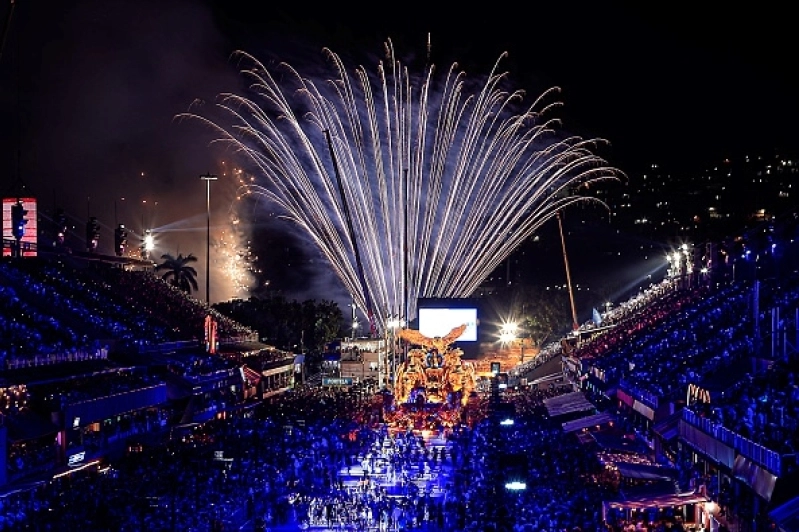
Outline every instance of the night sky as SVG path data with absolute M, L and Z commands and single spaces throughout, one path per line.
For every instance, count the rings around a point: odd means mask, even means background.
M 455 60 L 468 72 L 484 76 L 503 52 L 510 54 L 502 63 L 516 86 L 533 96 L 554 85 L 562 87 L 564 128 L 584 137 L 602 137 L 612 144 L 603 156 L 630 175 L 653 161 L 677 169 L 698 170 L 702 164 L 755 151 L 797 147 L 799 107 L 789 15 L 762 3 L 715 11 L 611 2 L 550 2 L 546 4 L 460 4 L 459 8 L 432 9 L 433 3 L 376 4 L 370 7 L 293 2 L 253 11 L 244 1 L 115 1 L 38 2 L 17 0 L 0 62 L 0 164 L 3 195 L 16 194 L 19 186 L 38 198 L 40 211 L 51 214 L 57 206 L 65 208 L 82 236 L 87 215 L 97 216 L 103 224 L 105 244 L 110 252 L 112 228 L 121 221 L 136 232 L 147 226 L 164 228 L 161 252 L 195 254 L 204 284 L 205 188 L 198 176 L 207 172 L 221 174 L 235 162 L 208 146 L 210 133 L 194 125 L 173 120 L 196 100 L 210 102 L 222 91 L 240 91 L 243 85 L 229 54 L 241 48 L 260 58 L 278 58 L 300 68 L 322 65 L 322 45 L 366 65 L 372 64 L 386 38 L 392 39 L 400 56 L 424 62 L 428 33 L 432 38 L 431 61 L 446 68 Z M 275 284 L 283 283 L 289 297 L 339 297 L 318 287 L 331 285 L 329 277 L 306 269 L 325 270 L 313 253 L 303 250 L 261 211 L 253 222 L 259 225 L 273 271 L 265 275 Z M 236 189 L 220 181 L 213 190 L 213 224 L 224 224 Z M 226 299 L 232 295 L 220 281 L 212 290 L 212 300 Z M 7 0 L 0 8 L 3 23 L 10 7 Z M 285 278 L 287 269 L 304 275 Z

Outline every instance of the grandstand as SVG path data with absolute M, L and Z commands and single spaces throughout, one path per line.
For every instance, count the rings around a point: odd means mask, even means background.
M 563 353 L 564 359 L 584 388 L 614 400 L 618 417 L 649 440 L 662 457 L 670 459 L 679 471 L 683 485 L 702 490 L 719 507 L 736 507 L 749 522 L 762 521 L 767 514 L 786 522 L 793 518 L 792 502 L 798 496 L 796 450 L 799 446 L 799 342 L 799 278 L 796 240 L 788 239 L 756 252 L 746 249 L 688 287 L 660 291 L 632 313 L 621 306 L 612 327 Z M 634 509 L 638 503 L 613 501 L 611 507 Z
M 169 434 L 173 427 L 201 423 L 292 387 L 294 368 L 294 356 L 258 342 L 257 334 L 155 276 L 151 263 L 113 257 L 109 260 L 70 254 L 40 254 L 36 257 L 0 259 L 0 331 L 3 340 L 0 346 L 0 487 L 66 473 L 100 463 L 106 458 L 126 451 L 129 442 L 157 441 Z M 209 315 L 216 325 L 215 352 L 210 352 L 205 327 Z
M 603 486 L 578 506 L 615 530 L 645 516 L 650 522 L 687 517 L 717 527 L 735 523 L 735 530 L 763 530 L 776 521 L 788 531 L 797 514 L 796 451 L 799 440 L 799 272 L 795 217 L 792 225 L 768 231 L 787 239 L 751 239 L 766 242 L 760 247 L 739 246 L 707 272 L 686 272 L 619 304 L 606 315 L 601 328 L 584 327 L 574 340 L 543 347 L 541 357 L 513 370 L 504 400 L 515 401 L 518 426 L 528 415 L 529 430 L 514 432 L 503 445 L 533 445 L 526 466 L 532 498 L 542 507 L 567 504 L 576 491 L 568 481 L 571 471 L 582 466 L 591 475 L 580 477 L 581 490 L 589 480 Z M 0 286 L 5 304 L 0 311 L 0 328 L 3 332 L 0 408 L 4 418 L 0 439 L 5 445 L 2 483 L 10 487 L 32 478 L 52 478 L 95 464 L 116 452 L 134 451 L 160 437 L 180 438 L 205 420 L 217 418 L 291 387 L 294 357 L 259 343 L 251 331 L 210 311 L 204 304 L 173 289 L 144 267 L 76 261 L 67 257 L 43 257 L 0 261 Z M 563 381 L 543 389 L 515 384 L 541 360 L 562 360 Z M 297 427 L 321 407 L 335 410 L 342 400 L 311 390 L 294 404 Z M 204 330 L 209 312 L 218 320 L 219 354 L 207 353 Z M 536 425 L 525 411 L 543 408 L 553 427 Z M 274 424 L 290 437 L 294 424 Z M 603 469 L 591 469 L 597 456 Z M 563 487 L 556 498 L 550 490 Z

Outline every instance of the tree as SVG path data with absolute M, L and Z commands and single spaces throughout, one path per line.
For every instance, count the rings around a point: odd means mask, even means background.
M 541 346 L 569 329 L 568 324 L 571 322 L 567 295 L 559 291 L 543 289 L 535 286 L 528 286 L 522 291 L 521 300 L 516 300 L 522 320 L 520 324 L 536 346 Z
M 197 273 L 194 267 L 187 265 L 198 260 L 192 253 L 184 257 L 181 253 L 175 258 L 170 254 L 165 254 L 160 257 L 164 262 L 156 266 L 156 272 L 166 270 L 162 277 L 165 281 L 188 294 L 198 290 L 198 284 L 196 279 Z
M 320 350 L 327 344 L 338 337 L 338 332 L 345 320 L 342 312 L 337 303 L 328 300 L 324 300 L 316 306 L 316 318 L 314 326 L 314 339 Z
M 258 331 L 260 339 L 279 348 L 293 350 L 302 347 L 311 352 L 323 350 L 325 345 L 334 339 L 344 320 L 342 311 L 335 302 L 310 300 L 302 302 L 286 300 L 284 296 L 276 294 L 266 297 L 252 297 L 247 300 L 237 300 L 215 304 L 214 308 L 229 317 Z
M 531 285 L 518 285 L 490 296 L 488 303 L 496 311 L 499 320 L 507 319 L 514 322 L 519 326 L 518 337 L 529 338 L 534 345 L 540 347 L 549 341 L 569 330 L 571 321 L 568 303 L 568 295 L 561 291 L 544 289 L 539 286 Z

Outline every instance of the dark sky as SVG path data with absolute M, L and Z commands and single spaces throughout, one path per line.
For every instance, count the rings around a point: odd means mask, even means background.
M 263 3 L 270 8 L 254 10 L 241 0 L 116 1 L 110 0 L 43 1 L 17 0 L 0 63 L 0 172 L 4 194 L 20 183 L 39 198 L 40 211 L 64 206 L 81 229 L 89 212 L 100 218 L 108 232 L 120 220 L 137 229 L 152 224 L 175 229 L 165 251 L 204 255 L 205 190 L 198 177 L 205 172 L 221 173 L 220 154 L 208 149 L 208 132 L 173 119 L 196 99 L 211 101 L 218 92 L 241 90 L 240 79 L 229 54 L 239 47 L 260 57 L 278 57 L 297 67 L 322 64 L 321 46 L 361 61 L 379 53 L 384 39 L 392 38 L 401 56 L 412 52 L 423 61 L 428 33 L 432 38 L 432 62 L 445 67 L 456 60 L 469 72 L 485 75 L 503 51 L 510 55 L 502 64 L 516 86 L 534 95 L 554 85 L 562 87 L 564 127 L 586 137 L 603 137 L 612 143 L 605 157 L 628 174 L 650 162 L 686 169 L 750 151 L 797 147 L 799 109 L 789 14 L 764 3 L 702 11 L 672 3 L 573 2 L 461 4 L 442 10 L 430 2 L 365 5 L 361 3 Z M 222 220 L 233 195 L 232 187 L 216 186 L 214 220 Z M 4 0 L 0 15 L 5 22 L 10 2 Z
M 428 33 L 432 35 L 433 63 L 444 67 L 456 59 L 468 72 L 485 73 L 503 50 L 510 56 L 502 63 L 518 86 L 534 95 L 555 84 L 563 89 L 566 125 L 585 137 L 598 136 L 610 140 L 614 147 L 611 156 L 620 167 L 655 162 L 683 167 L 748 150 L 779 148 L 799 140 L 795 125 L 799 114 L 798 83 L 793 72 L 796 49 L 789 14 L 766 3 L 728 4 L 717 10 L 701 10 L 678 3 L 646 4 L 631 2 L 546 2 L 500 5 L 496 8 L 473 6 L 440 10 L 416 1 L 407 8 L 365 13 L 361 7 L 342 8 L 335 1 L 309 10 L 301 2 L 293 12 L 277 7 L 274 15 L 256 17 L 235 2 L 220 2 L 217 20 L 239 45 L 267 48 L 263 35 L 276 35 L 275 27 L 285 31 L 288 43 L 300 33 L 323 36 L 317 42 L 343 52 L 349 48 L 377 51 L 387 35 L 400 44 L 397 48 L 421 52 Z M 260 29 L 251 22 L 260 21 Z

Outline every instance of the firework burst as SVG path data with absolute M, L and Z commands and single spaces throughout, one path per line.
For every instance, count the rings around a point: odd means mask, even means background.
M 238 219 L 233 217 L 230 222 L 230 229 L 222 231 L 216 244 L 220 269 L 231 289 L 236 297 L 241 297 L 248 294 L 254 283 L 255 261 L 251 248 L 251 242 L 247 240 L 243 232 L 237 229 Z
M 248 159 L 259 182 L 246 186 L 246 192 L 266 196 L 317 245 L 360 308 L 371 309 L 379 328 L 390 315 L 415 317 L 418 297 L 468 297 L 513 250 L 560 210 L 579 201 L 600 201 L 579 193 L 582 186 L 599 180 L 618 179 L 623 175 L 595 153 L 602 141 L 561 134 L 559 120 L 549 116 L 559 105 L 556 87 L 545 92 L 527 106 L 522 91 L 506 91 L 507 73 L 499 72 L 503 54 L 483 82 L 472 82 L 456 63 L 439 76 L 432 64 L 416 77 L 396 57 L 391 40 L 385 43 L 385 57 L 371 74 L 364 66 L 348 68 L 339 55 L 325 48 L 324 56 L 331 64 L 332 77 L 310 78 L 283 62 L 271 70 L 249 54 L 238 52 L 252 95 L 222 94 L 216 106 L 221 116 L 205 116 L 192 112 L 181 115 L 210 125 L 223 141 Z
M 253 254 L 251 242 L 251 227 L 246 223 L 242 223 L 242 213 L 243 207 L 237 191 L 247 184 L 247 177 L 241 169 L 228 165 L 226 161 L 221 161 L 219 165 L 220 183 L 225 186 L 219 192 L 225 200 L 230 200 L 226 222 L 214 224 L 212 246 L 215 253 L 213 262 L 214 276 L 214 288 L 222 300 L 247 296 L 255 285 L 255 279 L 260 272 L 257 266 L 257 257 Z

